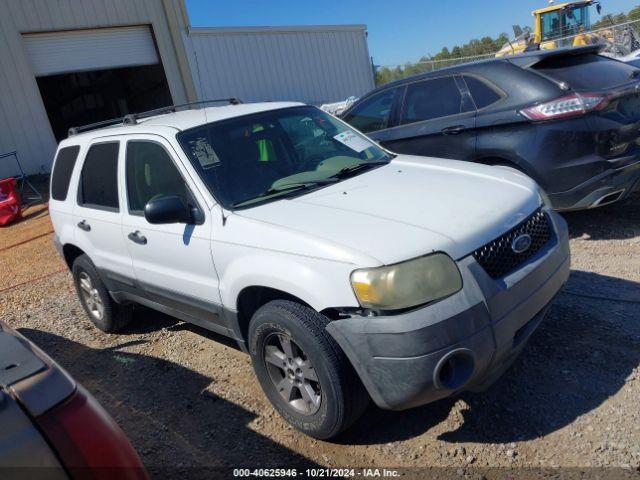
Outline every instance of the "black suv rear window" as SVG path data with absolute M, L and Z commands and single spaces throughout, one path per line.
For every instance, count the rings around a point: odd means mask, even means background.
M 595 54 L 585 54 L 583 55 L 572 55 L 554 56 L 547 58 L 536 64 L 532 68 L 556 80 L 566 82 L 573 90 L 599 90 L 613 88 L 631 82 L 634 78 L 634 74 L 638 69 L 628 64 Z
M 51 195 L 54 200 L 63 201 L 66 199 L 68 191 L 70 180 L 80 148 L 79 146 L 71 146 L 60 149 L 56 158 L 52 174 L 51 187 Z
M 117 171 L 119 142 L 110 142 L 92 145 L 86 156 L 81 175 L 78 199 L 79 204 L 89 208 L 95 208 L 115 211 L 119 211 L 117 180 Z

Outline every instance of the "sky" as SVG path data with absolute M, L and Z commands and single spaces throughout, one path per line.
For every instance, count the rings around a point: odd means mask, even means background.
M 533 26 L 531 11 L 548 5 L 546 0 L 453 0 L 445 1 L 423 0 L 264 0 L 185 0 L 192 26 L 260 26 L 338 24 L 366 24 L 368 28 L 368 41 L 370 53 L 376 65 L 393 65 L 417 60 L 424 55 L 437 53 L 445 46 L 449 47 L 488 35 L 494 37 L 503 31 L 512 35 L 512 25 L 516 24 Z M 603 7 L 602 14 L 625 12 L 634 7 L 638 0 L 601 0 Z M 598 19 L 595 8 L 592 8 L 592 22 Z

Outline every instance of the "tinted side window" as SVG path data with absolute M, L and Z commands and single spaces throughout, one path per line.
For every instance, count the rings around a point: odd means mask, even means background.
M 56 158 L 52 174 L 51 187 L 51 195 L 54 200 L 64 201 L 67 196 L 70 180 L 80 148 L 79 146 L 71 146 L 60 149 Z
M 126 155 L 126 177 L 129 211 L 133 213 L 142 212 L 148 201 L 155 197 L 170 195 L 176 195 L 188 200 L 187 188 L 183 179 L 168 152 L 158 143 L 147 141 L 128 141 Z
M 453 77 L 444 77 L 435 79 L 418 82 L 408 85 L 404 105 L 401 123 L 406 124 L 448 116 L 464 112 L 468 110 L 465 106 L 460 91 L 457 86 Z
M 389 89 L 373 96 L 354 108 L 349 114 L 344 117 L 345 121 L 357 129 L 363 132 L 368 132 L 386 129 L 389 125 L 392 107 L 396 89 Z
M 117 181 L 117 171 L 119 144 L 118 142 L 111 142 L 92 145 L 87 153 L 81 174 L 79 195 L 78 198 L 79 204 L 90 208 L 94 207 L 118 211 L 119 207 Z
M 484 82 L 475 77 L 469 76 L 464 76 L 465 81 L 473 98 L 477 108 L 480 109 L 492 104 L 501 99 L 501 96 Z

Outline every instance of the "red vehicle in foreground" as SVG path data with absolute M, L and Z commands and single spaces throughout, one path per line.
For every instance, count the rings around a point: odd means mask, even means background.
M 26 469 L 38 477 L 57 479 L 108 479 L 147 480 L 148 475 L 138 455 L 121 429 L 91 394 L 71 378 L 69 374 L 30 341 L 0 321 L 0 470 L 4 479 L 32 477 L 30 473 L 25 477 Z
M 21 207 L 20 196 L 18 193 L 16 186 L 16 180 L 13 178 L 8 178 L 0 180 L 0 226 L 6 225 L 13 221 L 18 220 L 21 216 Z

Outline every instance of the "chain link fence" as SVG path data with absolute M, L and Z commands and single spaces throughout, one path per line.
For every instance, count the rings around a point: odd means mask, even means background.
M 602 53 L 609 56 L 618 57 L 626 55 L 640 48 L 640 19 L 603 27 L 586 32 L 587 42 L 594 44 L 601 44 L 603 48 Z M 492 53 L 438 60 L 425 60 L 414 63 L 381 66 L 379 69 L 384 68 L 400 74 L 397 78 L 414 74 L 428 72 L 476 61 L 494 58 L 498 51 Z M 575 34 L 553 39 L 559 47 L 568 47 L 573 45 L 575 37 L 583 34 L 577 33 Z

